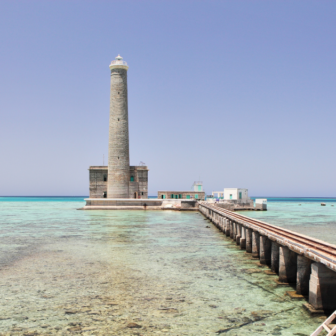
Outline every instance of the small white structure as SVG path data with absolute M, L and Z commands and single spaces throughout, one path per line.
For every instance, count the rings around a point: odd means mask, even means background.
M 250 199 L 248 196 L 248 189 L 242 188 L 225 188 L 224 191 L 224 201 L 228 201 L 233 200 L 238 202 L 247 203 L 251 200 Z
M 203 191 L 203 182 L 201 181 L 195 181 L 192 186 L 193 190 L 196 191 Z
M 224 192 L 222 191 L 213 191 L 212 194 L 213 197 L 216 198 L 220 199 L 224 199 Z
M 255 199 L 255 209 L 258 210 L 267 210 L 267 199 Z

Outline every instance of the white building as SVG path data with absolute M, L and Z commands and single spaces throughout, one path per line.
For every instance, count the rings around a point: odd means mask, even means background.
M 194 182 L 192 187 L 194 191 L 203 191 L 203 182 L 201 181 L 196 181 Z
M 220 199 L 224 199 L 224 192 L 222 191 L 213 191 L 212 194 L 213 197 L 216 198 Z
M 233 200 L 238 202 L 247 203 L 251 201 L 249 197 L 248 196 L 248 189 L 242 188 L 225 188 L 224 191 L 224 201 L 228 201 Z

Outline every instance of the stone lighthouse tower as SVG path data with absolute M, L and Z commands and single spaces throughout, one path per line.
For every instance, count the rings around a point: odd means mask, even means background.
M 129 198 L 130 165 L 129 154 L 129 138 L 128 115 L 128 100 L 127 77 L 128 65 L 119 54 L 114 61 L 112 61 L 109 67 L 111 72 L 110 101 L 109 132 L 108 170 L 107 187 L 107 198 Z

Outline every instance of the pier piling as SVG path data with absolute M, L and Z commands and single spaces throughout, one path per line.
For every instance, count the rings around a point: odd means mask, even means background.
M 234 241 L 236 241 L 237 231 L 237 223 L 235 222 L 233 222 L 233 237 L 232 237 Z
M 259 258 L 260 240 L 260 235 L 257 231 L 253 231 L 252 234 L 252 257 L 255 258 Z
M 297 272 L 297 254 L 294 252 L 289 250 L 289 248 L 285 246 L 280 246 L 279 249 L 279 282 L 292 284 L 296 282 Z
M 241 231 L 242 225 L 237 223 L 236 226 L 237 229 L 236 242 L 237 245 L 240 245 L 241 233 Z
M 230 237 L 230 223 L 229 219 L 225 219 L 226 225 L 226 231 L 225 232 L 227 237 Z
M 311 274 L 309 284 L 309 303 L 316 309 L 332 310 L 335 309 L 336 295 L 336 273 L 332 271 L 322 264 L 320 263 L 311 263 Z
M 248 253 L 252 253 L 252 229 L 248 228 L 246 230 L 246 252 Z
M 246 247 L 246 229 L 242 224 L 241 229 L 240 247 L 241 249 L 245 249 Z
M 279 274 L 279 244 L 275 243 L 277 242 L 272 242 L 271 259 L 271 271 L 277 274 Z
M 261 235 L 260 238 L 260 263 L 266 265 L 271 265 L 271 259 L 272 245 L 270 240 L 265 236 Z
M 299 255 L 297 255 L 297 270 L 296 289 L 296 293 L 299 294 L 304 295 L 308 295 L 309 293 L 309 284 L 311 269 L 311 265 L 312 261 L 309 259 L 303 256 Z

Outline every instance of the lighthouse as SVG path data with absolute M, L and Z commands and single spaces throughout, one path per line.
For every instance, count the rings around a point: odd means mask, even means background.
M 109 120 L 108 166 L 89 166 L 89 181 L 90 195 L 87 201 L 87 206 L 117 206 L 117 203 L 122 206 L 130 206 L 130 200 L 125 199 L 148 199 L 148 167 L 142 162 L 136 166 L 130 166 L 129 143 L 128 103 L 127 73 L 129 68 L 127 64 L 119 54 L 109 65 L 110 73 L 110 97 Z M 102 202 L 97 199 L 107 199 Z
M 110 87 L 110 103 L 109 126 L 108 170 L 107 187 L 107 198 L 129 198 L 130 167 L 129 150 L 129 137 L 128 114 L 128 100 L 127 77 L 128 65 L 119 54 L 111 63 L 109 67 L 111 76 Z

